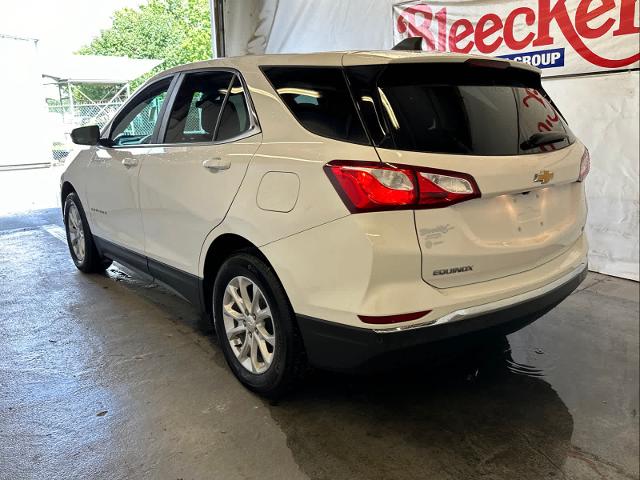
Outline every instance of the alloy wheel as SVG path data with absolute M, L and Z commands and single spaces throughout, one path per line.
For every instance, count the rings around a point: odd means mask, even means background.
M 79 211 L 76 205 L 72 203 L 69 208 L 67 216 L 67 226 L 69 234 L 69 238 L 74 255 L 79 262 L 83 262 L 86 252 L 86 244 L 82 221 Z
M 245 369 L 254 374 L 261 374 L 267 371 L 273 362 L 276 343 L 276 333 L 271 310 L 263 293 L 254 281 L 244 276 L 236 276 L 230 280 L 225 289 L 223 299 L 222 311 L 226 336 L 232 351 L 239 362 Z

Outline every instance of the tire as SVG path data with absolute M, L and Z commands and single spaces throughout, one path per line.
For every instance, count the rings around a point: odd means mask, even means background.
M 304 349 L 293 311 L 283 288 L 271 267 L 254 255 L 242 253 L 233 255 L 224 262 L 217 275 L 213 290 L 213 306 L 215 327 L 224 356 L 234 375 L 249 389 L 268 398 L 278 398 L 288 391 L 303 375 L 307 367 Z M 232 289 L 239 296 L 240 302 L 236 302 L 232 294 Z M 253 359 L 252 347 L 255 347 L 255 363 Z M 243 315 L 243 305 L 246 309 Z M 245 297 L 250 301 L 244 302 Z
M 64 206 L 64 221 L 68 246 L 72 259 L 79 270 L 85 273 L 103 272 L 112 262 L 101 257 L 96 247 L 81 203 L 76 193 L 71 192 L 66 198 Z

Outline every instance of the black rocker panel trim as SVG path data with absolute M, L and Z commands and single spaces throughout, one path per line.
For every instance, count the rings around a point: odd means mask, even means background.
M 98 237 L 94 236 L 94 241 L 98 250 L 103 256 L 123 264 L 126 266 L 152 276 L 159 281 L 169 286 L 195 306 L 205 312 L 202 286 L 203 282 L 199 277 L 175 268 L 130 250 Z
M 147 257 L 149 268 L 149 274 L 173 288 L 195 306 L 200 306 L 201 296 L 199 291 L 200 285 L 199 277 L 175 268 L 153 259 Z
M 137 253 L 125 248 L 119 246 L 109 241 L 103 239 L 94 235 L 93 237 L 95 245 L 101 255 L 110 259 L 115 260 L 127 266 L 145 273 L 149 273 L 147 262 L 147 258 L 143 255 Z

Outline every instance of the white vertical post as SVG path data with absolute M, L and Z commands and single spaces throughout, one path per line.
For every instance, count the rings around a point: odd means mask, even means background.
M 213 58 L 220 58 L 225 56 L 224 19 L 224 0 L 209 0 L 210 5 L 211 27 L 211 36 L 212 54 Z
M 67 81 L 67 85 L 69 100 L 70 113 L 71 117 L 71 122 L 72 126 L 75 126 L 75 107 L 74 103 L 72 87 L 72 83 L 69 81 Z

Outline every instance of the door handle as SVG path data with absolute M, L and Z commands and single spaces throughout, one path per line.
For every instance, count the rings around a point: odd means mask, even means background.
M 134 158 L 124 158 L 121 163 L 126 167 L 133 167 L 138 165 L 138 159 Z
M 231 165 L 230 160 L 226 159 L 224 160 L 218 157 L 202 161 L 202 166 L 207 169 L 213 171 L 217 171 L 229 169 Z

